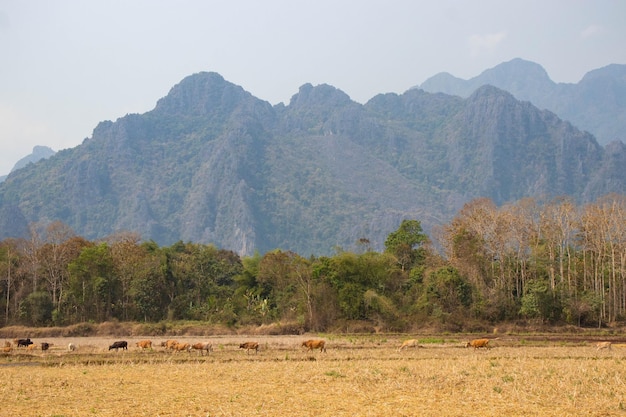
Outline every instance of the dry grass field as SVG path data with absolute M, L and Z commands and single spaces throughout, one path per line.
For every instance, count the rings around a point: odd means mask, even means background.
M 397 351 L 403 338 L 399 336 L 326 336 L 327 352 L 307 352 L 299 347 L 305 336 L 231 336 L 178 339 L 187 342 L 211 341 L 215 350 L 207 357 L 193 352 L 166 353 L 158 344 L 166 338 L 151 338 L 156 346 L 151 351 L 141 351 L 133 344 L 142 337 L 128 338 L 129 351 L 109 352 L 107 346 L 116 338 L 47 338 L 53 345 L 49 351 L 27 351 L 23 348 L 0 355 L 0 416 L 369 416 L 626 416 L 626 346 L 615 343 L 612 350 L 597 350 L 589 341 L 538 341 L 501 337 L 493 341 L 491 350 L 463 348 L 467 339 L 442 337 L 421 339 L 420 347 Z M 256 340 L 262 345 L 257 355 L 239 349 L 239 342 Z M 68 341 L 79 347 L 73 352 L 67 352 Z

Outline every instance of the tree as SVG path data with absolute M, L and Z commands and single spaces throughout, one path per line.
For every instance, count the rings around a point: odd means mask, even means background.
M 5 303 L 5 326 L 9 321 L 9 316 L 12 290 L 13 292 L 14 282 L 19 261 L 18 253 L 15 240 L 12 239 L 0 242 L 0 275 L 4 278 L 5 282 L 4 290 L 7 294 L 4 298 Z
M 137 278 L 137 273 L 143 266 L 144 261 L 148 258 L 147 254 L 144 248 L 139 245 L 139 235 L 134 233 L 119 233 L 109 238 L 110 251 L 116 275 L 120 281 L 121 289 L 121 312 L 123 320 L 127 320 L 133 315 L 132 292 L 133 280 Z
M 421 253 L 418 249 L 428 241 L 428 236 L 422 232 L 421 222 L 415 220 L 403 220 L 398 230 L 389 234 L 385 242 L 385 250 L 395 255 L 403 271 L 408 267 L 417 262 L 420 258 Z
M 307 311 L 306 302 L 302 302 L 302 279 L 310 273 L 307 270 L 306 261 L 293 252 L 277 250 L 265 254 L 262 259 L 259 265 L 259 271 L 257 279 L 260 284 L 264 285 L 270 297 L 270 306 L 275 315 L 275 318 L 292 321 L 298 319 L 298 313 Z M 297 278 L 299 274 L 302 278 Z M 303 325 L 305 320 L 301 320 Z
M 63 296 L 63 292 L 69 278 L 68 269 L 68 264 L 78 257 L 83 248 L 92 244 L 84 239 L 75 235 L 72 229 L 68 226 L 60 222 L 53 222 L 45 228 L 45 241 L 39 249 L 38 254 L 39 262 L 41 266 L 41 270 L 51 296 L 52 303 L 54 308 L 58 309 Z
M 20 305 L 20 314 L 22 318 L 26 320 L 28 324 L 36 326 L 41 326 L 49 324 L 52 319 L 52 315 L 53 305 L 49 293 L 45 291 L 35 291 L 28 295 Z
M 99 322 L 111 319 L 121 303 L 120 296 L 120 283 L 114 273 L 113 261 L 109 247 L 105 242 L 101 244 L 84 248 L 78 258 L 69 265 L 70 278 L 69 289 L 70 294 L 67 307 L 74 308 L 74 320 L 84 321 L 93 320 Z

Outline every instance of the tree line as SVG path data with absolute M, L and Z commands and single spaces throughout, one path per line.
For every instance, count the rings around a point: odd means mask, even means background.
M 32 225 L 29 239 L 6 239 L 0 243 L 0 304 L 3 326 L 15 324 L 34 326 L 62 326 L 85 322 L 191 320 L 234 326 L 282 323 L 304 331 L 335 330 L 354 322 L 387 331 L 408 331 L 428 323 L 442 325 L 453 330 L 469 330 L 473 326 L 519 320 L 546 323 L 568 323 L 580 326 L 600 326 L 626 319 L 626 197 L 612 194 L 582 207 L 565 198 L 542 203 L 530 198 L 498 208 L 490 199 L 478 199 L 466 204 L 451 222 L 433 231 L 432 239 L 424 233 L 419 220 L 404 220 L 397 230 L 388 235 L 382 253 L 372 250 L 368 238 L 360 238 L 351 252 L 337 247 L 334 256 L 305 256 L 279 249 L 248 257 L 208 244 L 178 242 L 170 246 L 160 246 L 152 241 L 142 242 L 137 234 L 125 232 L 92 242 L 76 235 L 67 225 L 55 221 L 43 227 Z

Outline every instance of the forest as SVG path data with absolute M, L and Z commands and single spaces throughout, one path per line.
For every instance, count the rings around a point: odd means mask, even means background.
M 227 248 L 181 241 L 166 247 L 142 240 L 137 233 L 123 232 L 93 242 L 76 235 L 69 226 L 57 221 L 45 225 L 31 224 L 29 239 L 6 239 L 0 242 L 0 308 L 2 325 L 56 326 L 113 321 L 154 323 L 185 320 L 236 327 L 280 323 L 288 331 L 334 331 L 357 328 L 404 332 L 431 325 L 452 331 L 469 331 L 483 326 L 509 322 L 602 327 L 626 320 L 626 196 L 612 194 L 580 207 L 567 197 L 541 202 L 530 198 L 497 207 L 490 199 L 478 198 L 466 204 L 449 223 L 434 229 L 428 237 L 418 219 L 407 219 L 388 235 L 382 252 L 374 251 L 367 237 L 360 238 L 351 252 L 338 247 L 332 256 L 303 256 L 281 248 L 244 258 Z

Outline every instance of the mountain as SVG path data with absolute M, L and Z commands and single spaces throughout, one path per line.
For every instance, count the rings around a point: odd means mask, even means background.
M 510 92 L 518 99 L 532 102 L 535 106 L 552 111 L 562 119 L 569 121 L 580 129 L 590 132 L 596 137 L 599 143 L 605 145 L 616 140 L 626 142 L 626 65 L 613 64 L 587 73 L 579 83 L 575 84 L 554 83 L 543 68 L 538 64 L 517 58 L 487 70 L 475 77 L 468 80 L 459 79 L 447 73 L 440 73 L 426 80 L 419 88 L 432 93 L 440 92 L 467 98 L 482 85 L 491 85 Z
M 55 154 L 55 151 L 50 148 L 46 146 L 34 146 L 32 153 L 20 159 L 14 166 L 11 171 L 12 172 L 25 166 L 30 163 L 35 163 L 42 159 L 46 159 Z M 8 175 L 3 175 L 5 176 L 0 176 L 0 182 L 4 181 Z
M 626 193 L 626 150 L 620 142 L 603 149 L 592 136 L 559 119 L 555 114 L 514 98 L 511 94 L 491 86 L 481 87 L 467 98 L 413 89 L 401 94 L 381 94 L 362 105 L 351 100 L 344 92 L 330 85 L 303 85 L 288 104 L 270 105 L 214 73 L 200 73 L 184 78 L 146 114 L 131 114 L 114 121 L 101 122 L 80 146 L 58 152 L 51 158 L 13 173 L 0 187 L 0 238 L 25 235 L 30 222 L 61 220 L 87 239 L 97 239 L 121 230 L 136 231 L 164 246 L 179 240 L 210 243 L 247 255 L 279 248 L 307 255 L 331 254 L 337 246 L 352 250 L 359 238 L 368 238 L 376 250 L 382 249 L 386 237 L 406 218 L 420 220 L 426 231 L 451 219 L 465 202 L 484 195 L 499 204 L 529 196 L 544 198 L 569 195 L 579 202 L 591 201 L 608 192 Z

